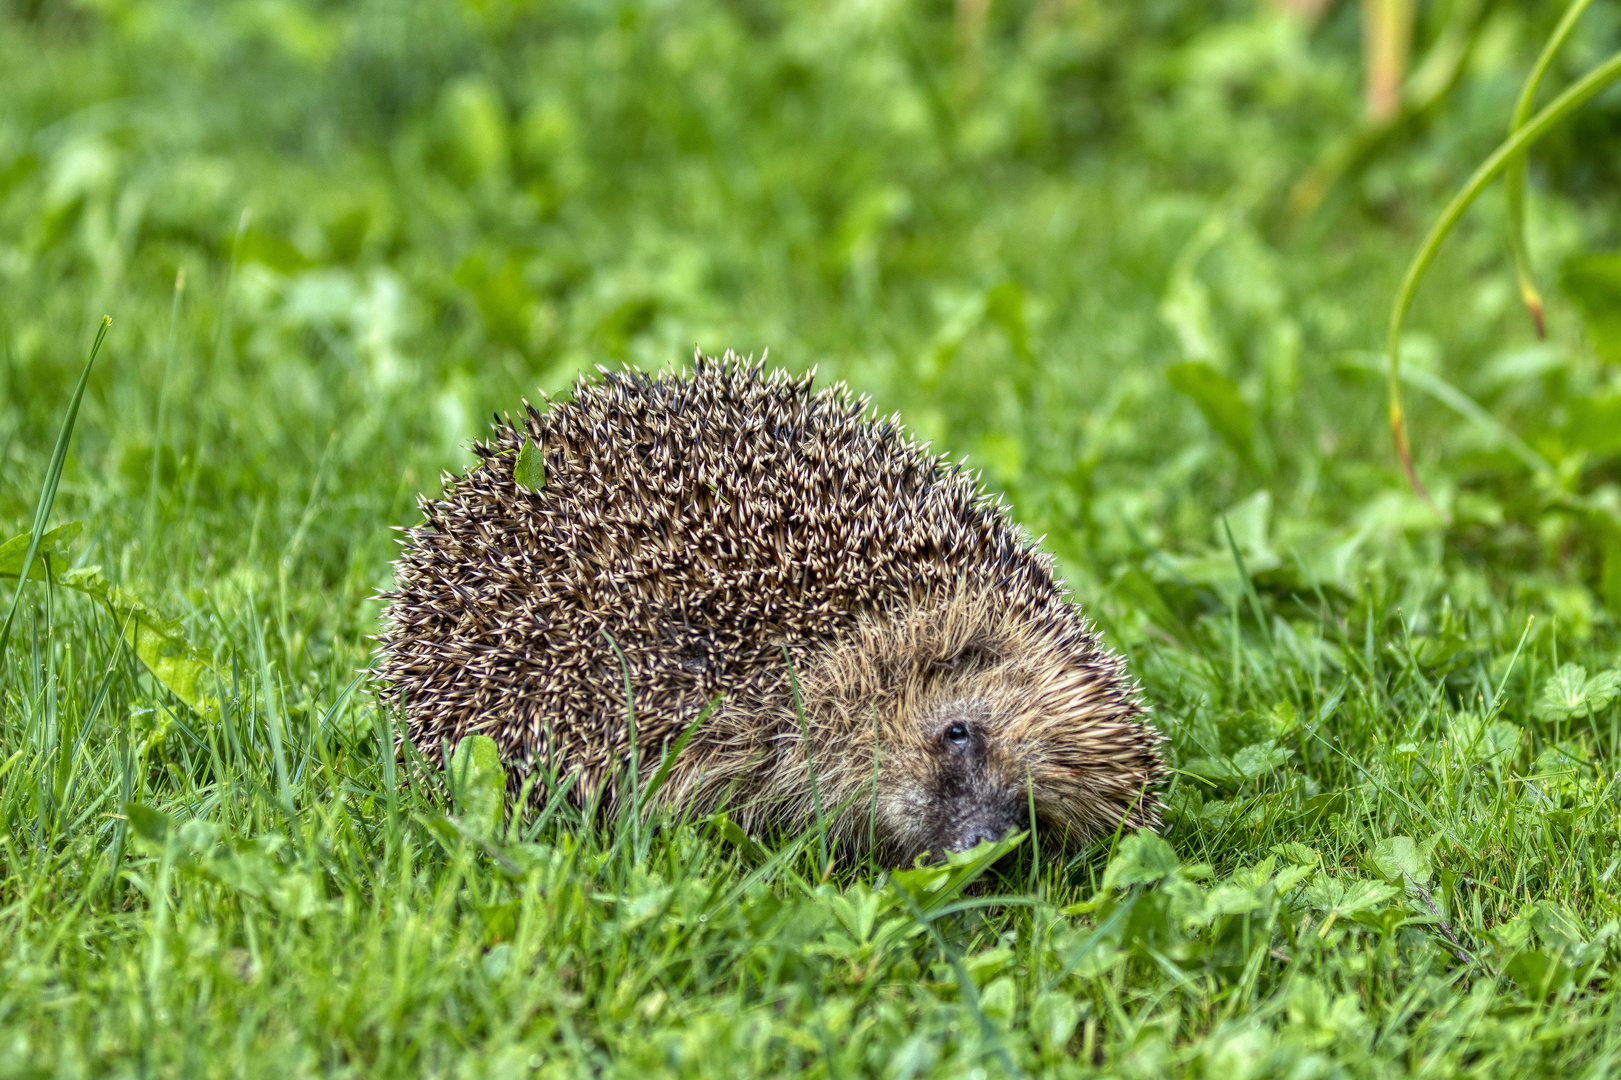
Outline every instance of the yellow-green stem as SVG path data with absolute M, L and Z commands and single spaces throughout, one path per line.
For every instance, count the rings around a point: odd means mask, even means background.
M 1531 315 L 1539 339 L 1546 336 L 1543 302 L 1531 271 L 1524 231 L 1524 198 L 1527 158 L 1524 152 L 1515 155 L 1508 163 L 1504 178 L 1508 242 L 1522 299 Z M 1537 88 L 1578 19 L 1591 4 L 1593 0 L 1573 0 L 1544 46 L 1524 84 L 1511 116 L 1508 130 L 1510 137 L 1522 127 L 1531 113 Z

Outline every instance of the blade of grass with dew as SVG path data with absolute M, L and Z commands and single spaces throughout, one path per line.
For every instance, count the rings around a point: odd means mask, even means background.
M 1508 242 L 1522 299 L 1530 313 L 1539 339 L 1546 338 L 1545 316 L 1543 302 L 1530 268 L 1524 232 L 1524 192 L 1526 180 L 1527 156 L 1520 152 L 1508 165 L 1504 178 L 1504 192 Z M 1514 108 L 1508 130 L 1510 137 L 1521 128 L 1530 114 L 1538 87 L 1554 57 L 1565 41 L 1579 18 L 1591 4 L 1593 0 L 1573 0 L 1545 44 L 1523 86 Z
M 30 542 L 22 561 L 17 583 L 4 624 L 0 628 L 0 653 L 4 653 L 32 564 L 45 534 L 45 530 L 55 499 L 73 430 L 92 368 L 111 323 L 111 317 L 103 316 L 87 360 L 71 397 L 45 477 L 30 534 Z
M 1387 337 L 1389 422 L 1395 448 L 1411 488 L 1433 509 L 1435 503 L 1417 475 L 1410 450 L 1401 393 L 1400 336 L 1404 319 L 1420 279 L 1438 254 L 1439 247 L 1471 204 L 1507 167 L 1508 163 L 1621 76 L 1621 53 L 1614 54 L 1570 87 L 1497 148 L 1461 188 L 1438 218 L 1404 274 L 1390 317 Z

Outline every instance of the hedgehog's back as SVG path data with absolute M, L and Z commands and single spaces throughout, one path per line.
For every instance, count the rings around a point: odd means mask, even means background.
M 495 736 L 508 758 L 551 757 L 563 771 L 583 767 L 591 779 L 627 737 L 623 663 L 629 669 L 639 740 L 656 746 L 715 697 L 781 692 L 784 647 L 794 656 L 849 629 L 862 613 L 961 585 L 990 586 L 1072 619 L 1048 565 L 966 473 L 931 455 L 839 386 L 812 392 L 810 376 L 794 379 L 728 355 L 722 362 L 701 357 L 691 375 L 608 373 L 542 414 L 531 407 L 521 426 L 498 421 L 492 441 L 473 448 L 482 461 L 458 477 L 447 477 L 443 497 L 422 503 L 425 523 L 409 531 L 380 640 L 377 670 L 388 694 L 408 713 L 414 739 L 433 745 L 477 730 Z M 513 470 L 524 441 L 538 447 L 545 463 L 544 487 L 534 492 L 517 485 Z

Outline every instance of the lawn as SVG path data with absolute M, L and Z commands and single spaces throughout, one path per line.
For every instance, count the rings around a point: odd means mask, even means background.
M 1363 10 L 1403 0 L 1332 3 L 1315 23 L 1281 0 L 589 0 L 0 0 L 0 541 L 31 534 L 47 488 L 52 530 L 0 650 L 0 1076 L 1169 1076 L 1610 1075 L 1621 1048 L 1621 256 L 1621 93 L 1602 94 L 1533 147 L 1524 215 L 1529 268 L 1547 306 L 1544 341 L 1520 299 L 1500 186 L 1466 212 L 1418 289 L 1402 335 L 1405 401 L 1421 498 L 1406 481 L 1385 420 L 1385 330 L 1404 270 L 1447 201 L 1505 137 L 1520 88 L 1565 5 L 1419 1 L 1404 105 L 1382 125 L 1364 100 Z M 394 754 L 395 723 L 363 678 L 398 535 L 496 414 L 608 365 L 679 366 L 695 350 L 769 353 L 769 364 L 847 382 L 1001 492 L 1143 686 L 1173 767 L 1164 829 L 1049 858 L 1031 850 L 905 871 L 825 862 L 815 836 L 746 836 L 723 820 L 591 819 L 566 799 L 537 797 L 488 833 L 449 791 L 436 748 Z M 1621 48 L 1621 13 L 1594 4 L 1552 62 L 1538 106 Z M 53 489 L 53 454 L 103 317 L 109 316 Z M 26 539 L 0 550 L 0 618 L 10 609 Z

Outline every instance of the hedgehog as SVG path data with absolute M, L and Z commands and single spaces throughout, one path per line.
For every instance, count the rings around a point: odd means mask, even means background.
M 813 390 L 814 371 L 798 378 L 730 353 L 659 374 L 599 368 L 559 401 L 494 420 L 493 436 L 471 448 L 477 462 L 460 475 L 443 474 L 441 496 L 418 500 L 423 522 L 406 530 L 372 664 L 381 698 L 405 718 L 413 744 L 438 749 L 474 732 L 492 737 L 517 778 L 540 766 L 573 780 L 571 798 L 610 808 L 660 778 L 655 798 L 683 815 L 724 813 L 752 834 L 824 828 L 838 849 L 908 866 L 1033 828 L 1041 839 L 1072 846 L 1121 830 L 1159 825 L 1160 737 L 1150 722 L 1138 686 L 1069 596 L 1048 557 L 966 467 L 937 455 L 840 383 Z

